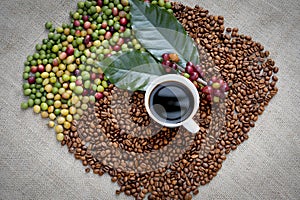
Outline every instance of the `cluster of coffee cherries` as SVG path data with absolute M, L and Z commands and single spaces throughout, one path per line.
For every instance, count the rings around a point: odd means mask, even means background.
M 202 87 L 201 91 L 206 95 L 207 100 L 217 103 L 220 102 L 220 99 L 225 98 L 225 94 L 229 89 L 229 88 L 228 84 L 221 79 L 219 79 L 215 76 L 214 76 L 208 81 L 206 86 L 203 87 L 198 81 L 199 78 L 203 78 L 205 74 L 200 65 L 195 65 L 191 62 L 187 62 L 185 67 L 184 69 L 179 67 L 179 62 L 180 60 L 177 54 L 173 53 L 165 53 L 163 54 L 162 55 L 162 65 L 167 73 L 171 73 L 173 69 L 174 70 L 175 70 L 180 74 L 192 81 L 197 88 Z M 181 70 L 183 69 L 184 71 Z
M 200 65 L 195 65 L 191 62 L 187 62 L 186 65 L 185 69 L 185 73 L 184 76 L 188 78 L 192 81 L 197 81 L 198 78 L 202 78 L 204 77 L 204 73 Z
M 163 54 L 162 55 L 162 65 L 164 68 L 166 72 L 167 73 L 169 73 L 173 70 L 171 69 L 175 70 L 178 70 L 178 63 L 180 60 L 177 54 L 173 53 L 169 54 L 170 53 L 165 53 Z
M 201 89 L 202 91 L 206 96 L 207 100 L 212 101 L 215 103 L 221 102 L 220 101 L 220 99 L 225 98 L 225 91 L 226 93 L 229 89 L 229 88 L 228 84 L 221 79 L 219 79 L 215 76 L 214 76 L 207 82 L 207 86 L 205 86 Z
M 167 54 L 169 53 L 166 53 L 162 54 L 162 65 L 167 73 L 170 73 L 172 69 L 175 70 L 176 70 L 181 74 L 187 78 L 189 78 L 193 83 L 193 81 L 197 81 L 197 79 L 203 77 L 204 75 L 204 73 L 200 65 L 195 65 L 191 62 L 187 62 L 184 71 L 181 71 L 179 67 L 178 68 L 178 64 L 180 60 L 177 54 L 173 53 Z

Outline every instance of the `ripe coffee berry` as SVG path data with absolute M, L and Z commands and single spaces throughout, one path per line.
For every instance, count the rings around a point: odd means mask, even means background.
M 185 72 L 186 72 L 191 75 L 194 71 L 194 70 L 193 66 L 189 65 L 187 67 L 186 65 Z
M 193 81 L 197 80 L 199 77 L 198 73 L 194 71 L 194 73 L 193 71 L 190 75 L 190 80 Z
M 166 61 L 170 59 L 170 57 L 168 53 L 164 53 L 163 55 L 162 53 L 162 58 L 165 62 Z

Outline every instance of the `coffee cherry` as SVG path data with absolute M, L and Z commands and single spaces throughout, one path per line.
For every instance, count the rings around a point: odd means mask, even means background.
M 76 30 L 75 32 L 75 36 L 80 37 L 81 35 L 81 31 L 80 30 Z
M 80 21 L 78 20 L 74 20 L 73 24 L 75 27 L 79 27 L 80 25 Z
M 75 69 L 74 74 L 75 76 L 79 76 L 80 74 L 80 70 L 79 69 Z
M 91 95 L 95 95 L 95 91 L 94 90 L 93 91 L 91 87 L 89 93 Z
M 179 59 L 178 55 L 173 53 L 174 54 L 169 54 L 169 56 L 172 61 L 177 63 L 178 61 L 179 63 Z
M 188 73 L 184 73 L 183 76 L 187 78 L 190 78 L 190 75 Z
M 115 32 L 115 30 L 113 26 L 112 25 L 109 29 L 110 32 L 113 33 Z
M 118 16 L 119 12 L 119 11 L 117 7 L 113 7 L 112 10 L 113 17 L 114 16 Z
M 200 77 L 204 77 L 205 75 L 206 74 L 202 71 L 199 75 Z
M 222 97 L 220 96 L 222 96 L 222 92 L 219 90 L 214 90 L 213 94 L 214 92 L 214 96 Z
M 206 98 L 208 101 L 212 101 L 213 98 L 212 95 L 207 95 Z
M 82 93 L 82 96 L 85 96 L 89 94 L 89 90 L 85 89 L 84 89 Z
M 206 86 L 202 88 L 202 92 L 207 95 L 209 95 L 213 93 L 213 88 L 210 86 Z
M 221 86 L 225 83 L 224 80 L 220 79 L 217 81 L 220 83 L 220 87 Z
M 106 40 L 108 40 L 112 37 L 112 33 L 109 31 L 108 30 L 105 34 L 105 36 L 104 36 Z
M 83 15 L 82 18 L 82 20 L 86 22 L 87 20 L 88 22 L 89 16 L 87 15 Z
M 113 50 L 117 52 L 121 50 L 121 47 L 119 45 L 115 45 L 114 47 L 113 45 Z
M 215 81 L 212 85 L 213 88 L 215 89 L 219 89 L 220 87 L 220 83 L 216 82 Z
M 194 72 L 190 74 L 190 80 L 194 81 L 198 79 L 199 77 L 198 73 L 196 72 Z
M 124 17 L 120 19 L 120 25 L 124 25 L 123 26 L 127 25 L 127 19 Z
M 227 83 L 225 81 L 221 86 L 220 90 L 223 92 L 225 92 L 229 91 L 230 88 L 229 87 Z
M 121 10 L 119 13 L 119 17 L 121 18 L 126 17 L 127 13 L 125 11 Z
M 200 76 L 202 72 L 203 72 L 201 67 L 199 66 L 201 65 L 195 65 L 195 67 L 194 67 L 196 72 L 197 72 Z
M 35 78 L 36 77 L 32 76 L 28 78 L 28 83 L 30 84 L 34 84 L 35 82 Z
M 86 35 L 86 36 L 84 40 L 84 44 L 87 45 L 88 45 L 88 44 L 91 40 L 91 35 Z
M 36 66 L 32 66 L 30 70 L 31 73 L 36 73 L 38 71 L 38 67 Z
M 97 75 L 95 74 L 97 73 L 91 73 L 91 77 L 90 75 L 91 79 L 91 80 L 95 80 Z
M 104 94 L 100 92 L 98 92 L 95 94 L 95 98 L 98 100 L 102 99 L 104 96 Z
M 223 99 L 224 97 L 225 99 L 226 95 L 225 93 L 221 91 L 220 94 L 220 96 L 219 97 Z
M 117 45 L 122 46 L 124 43 L 124 39 L 123 38 L 119 38 L 118 43 L 117 41 Z
M 42 73 L 46 70 L 45 69 L 44 65 L 40 64 L 39 66 L 38 64 L 38 72 Z
M 103 23 L 102 21 L 101 27 L 102 29 L 106 29 L 108 25 L 106 21 L 104 21 Z
M 91 24 L 89 21 L 86 21 L 83 26 L 85 28 L 83 29 L 87 29 L 86 30 L 90 28 Z
M 189 62 L 186 63 L 186 67 L 189 66 L 190 66 L 194 67 L 193 63 L 189 61 Z
M 82 80 L 78 79 L 75 81 L 76 86 L 82 86 L 83 85 Z
M 120 26 L 119 32 L 121 33 L 125 31 L 126 29 L 126 27 L 124 26 Z
M 69 56 L 74 54 L 74 49 L 72 45 L 69 45 L 66 50 L 66 54 Z
M 194 70 L 193 66 L 188 65 L 187 67 L 186 65 L 185 72 L 186 72 L 191 75 L 194 71 Z
M 215 103 L 219 103 L 220 99 L 219 97 L 215 96 L 213 98 L 213 102 Z
M 53 59 L 52 65 L 54 66 L 58 66 L 59 64 L 59 62 L 57 58 Z
M 172 61 L 166 60 L 162 62 L 162 65 L 165 67 L 171 67 L 172 63 L 170 62 Z
M 211 78 L 212 82 L 217 82 L 218 80 L 216 76 L 214 76 Z
M 170 57 L 168 53 L 164 53 L 163 55 L 162 53 L 162 58 L 165 62 L 166 61 L 170 59 Z
M 100 80 L 104 80 L 104 75 L 105 74 L 101 73 L 99 75 Z
M 102 7 L 103 3 L 103 1 L 102 0 L 98 0 L 97 3 L 98 6 Z

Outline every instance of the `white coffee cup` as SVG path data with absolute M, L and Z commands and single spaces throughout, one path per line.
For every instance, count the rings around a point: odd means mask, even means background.
M 189 132 L 193 133 L 197 133 L 200 128 L 192 118 L 196 113 L 199 107 L 199 95 L 197 90 L 193 83 L 188 79 L 180 75 L 174 74 L 168 74 L 166 75 L 160 76 L 152 81 L 146 88 L 145 101 L 145 106 L 148 113 L 150 117 L 158 123 L 164 126 L 172 128 L 181 126 L 181 125 L 185 127 Z M 167 85 L 170 84 L 175 84 L 180 87 L 188 90 L 189 98 L 184 102 L 190 104 L 187 106 L 192 106 L 192 108 L 189 108 L 189 112 L 185 113 L 185 117 L 182 118 L 182 121 L 174 121 L 170 120 L 166 117 L 162 117 L 155 112 L 154 106 L 159 106 L 159 109 L 162 109 L 162 112 L 166 111 L 163 105 L 159 104 L 149 105 L 153 103 L 150 102 L 151 98 L 155 98 L 154 96 L 158 87 L 168 88 L 168 86 L 164 87 L 163 85 Z M 180 105 L 180 100 L 178 100 L 174 103 L 179 103 Z M 165 101 L 161 104 L 168 104 Z M 163 114 L 167 115 L 168 111 Z M 169 103 L 168 97 L 166 100 Z M 172 88 L 172 86 L 169 87 Z

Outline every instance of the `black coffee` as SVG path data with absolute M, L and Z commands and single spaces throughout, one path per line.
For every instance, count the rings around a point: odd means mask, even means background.
M 153 89 L 152 93 L 150 94 L 149 105 L 150 109 L 155 117 L 164 122 L 174 124 L 182 122 L 190 116 L 193 110 L 194 106 L 194 100 L 193 95 L 189 88 L 182 84 L 175 81 L 170 81 L 158 85 L 157 87 Z

